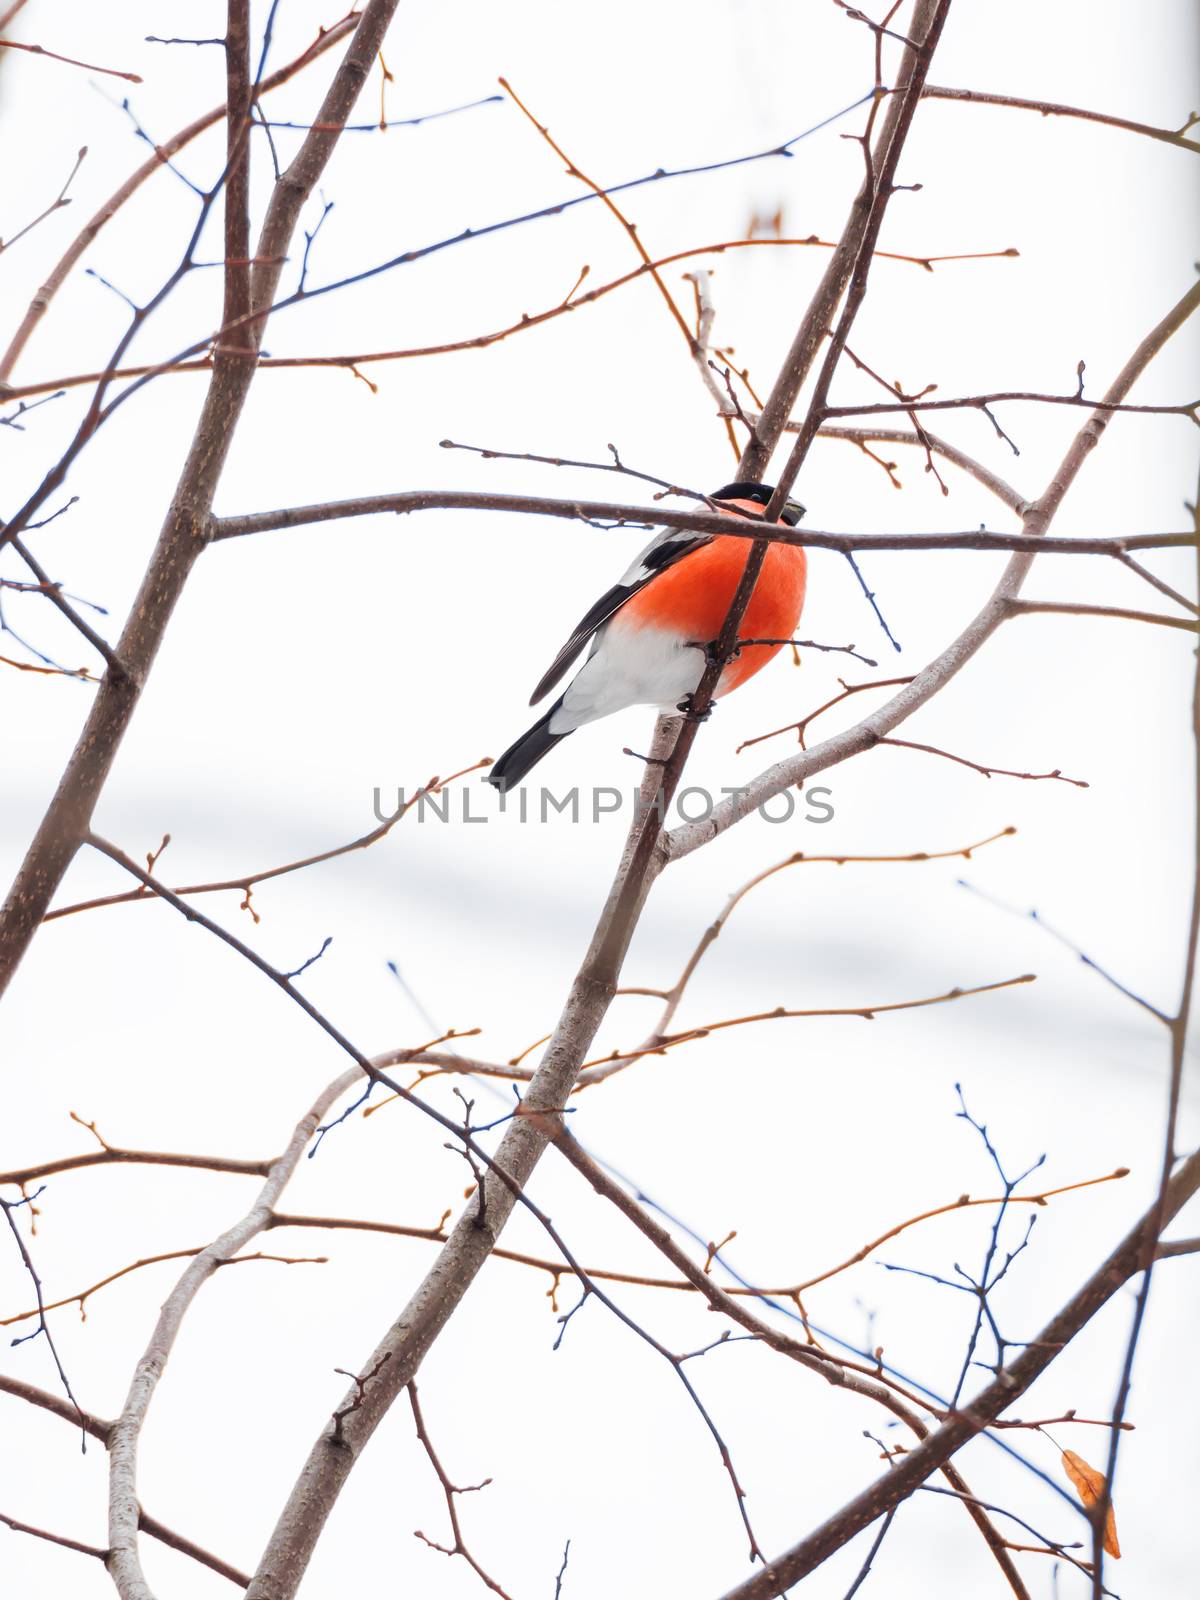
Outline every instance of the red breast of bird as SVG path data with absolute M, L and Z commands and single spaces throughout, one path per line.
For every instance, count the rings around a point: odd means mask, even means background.
M 750 537 L 697 535 L 685 530 L 664 530 L 583 617 L 536 688 L 531 703 L 536 703 L 559 682 L 591 639 L 590 652 L 555 704 L 496 761 L 488 781 L 504 789 L 517 782 L 561 740 L 581 726 L 636 705 L 650 705 L 667 711 L 686 709 L 706 667 L 706 647 L 719 639 L 754 545 Z M 789 640 L 799 620 L 805 598 L 806 560 L 803 547 L 771 541 L 739 629 L 739 639 Z M 727 695 L 763 668 L 784 645 L 772 643 L 744 645 L 727 664 L 717 685 L 717 696 Z M 772 491 L 764 485 L 738 484 L 717 492 L 711 503 L 744 527 L 746 516 L 759 520 Z M 783 519 L 792 526 L 804 509 L 788 501 Z
M 750 539 L 731 536 L 718 538 L 680 560 L 626 602 L 609 623 L 608 632 L 619 635 L 642 629 L 660 630 L 685 641 L 706 644 L 720 635 L 752 548 Z M 803 547 L 772 541 L 739 629 L 740 638 L 786 640 L 792 638 L 802 612 L 806 589 L 807 562 Z M 716 693 L 724 696 L 743 684 L 769 662 L 783 645 L 748 645 L 724 668 Z M 761 516 L 762 507 L 750 501 L 727 501 L 752 516 Z M 703 668 L 703 659 L 697 655 L 696 682 Z

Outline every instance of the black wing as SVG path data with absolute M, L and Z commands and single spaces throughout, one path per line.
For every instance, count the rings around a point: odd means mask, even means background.
M 584 615 L 534 690 L 529 703 L 533 706 L 556 685 L 582 651 L 591 636 L 636 593 L 662 571 L 712 540 L 710 536 L 679 528 L 660 534 L 642 553 L 625 575 L 604 594 Z

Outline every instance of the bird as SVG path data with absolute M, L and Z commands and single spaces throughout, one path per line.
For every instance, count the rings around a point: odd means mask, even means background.
M 532 768 L 576 728 L 634 705 L 652 705 L 664 711 L 687 711 L 708 661 L 708 646 L 719 637 L 753 544 L 748 538 L 668 528 L 660 531 L 619 580 L 582 617 L 535 688 L 529 703 L 534 706 L 557 685 L 591 639 L 591 648 L 581 668 L 548 710 L 497 759 L 486 780 L 503 792 L 521 782 Z M 806 562 L 804 547 L 772 541 L 742 620 L 742 637 L 778 642 L 743 646 L 726 665 L 717 684 L 716 696 L 727 695 L 763 668 L 793 634 L 805 600 Z M 720 487 L 709 499 L 731 510 L 726 515 L 760 519 L 774 492 L 769 485 L 740 481 Z M 788 499 L 779 520 L 794 528 L 806 508 Z

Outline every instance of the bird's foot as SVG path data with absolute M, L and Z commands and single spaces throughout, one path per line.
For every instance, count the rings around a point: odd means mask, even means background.
M 706 667 L 725 666 L 740 654 L 741 644 L 737 642 L 729 652 L 722 652 L 720 639 L 714 639 L 706 642 L 696 641 L 689 641 L 688 647 L 703 651 Z
M 688 694 L 677 705 L 676 709 L 683 715 L 685 720 L 700 723 L 706 722 L 711 716 L 714 708 L 711 701 L 701 712 L 694 711 L 694 694 Z

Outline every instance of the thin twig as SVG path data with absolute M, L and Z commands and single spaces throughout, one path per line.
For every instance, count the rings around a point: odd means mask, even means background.
M 1195 543 L 1193 534 L 1181 532 L 1128 535 L 1062 537 L 972 529 L 946 533 L 839 533 L 711 513 L 656 505 L 652 510 L 630 503 L 458 490 L 414 490 L 211 518 L 212 541 L 384 513 L 407 514 L 434 509 L 456 509 L 544 515 L 561 519 L 643 526 L 648 522 L 715 535 L 728 535 L 841 553 L 891 551 L 924 552 L 970 550 L 980 552 L 1048 553 L 1058 555 L 1101 555 L 1119 560 L 1130 550 L 1186 548 Z
M 410 1381 L 407 1388 L 417 1436 L 442 1488 L 454 1541 L 453 1547 L 442 1546 L 418 1531 L 415 1536 L 433 1549 L 450 1556 L 461 1556 L 489 1590 L 509 1600 L 507 1593 L 482 1567 L 466 1545 L 462 1532 L 456 1503 L 458 1496 L 483 1489 L 490 1483 L 491 1478 L 464 1488 L 454 1484 L 448 1476 L 432 1444 L 419 1402 L 415 1381 Z
M 226 108 L 223 102 L 155 149 L 154 154 L 123 183 L 92 216 L 58 261 L 30 304 L 18 329 L 0 359 L 0 383 L 5 385 L 32 332 L 46 312 L 73 267 L 98 234 L 137 189 L 179 151 L 225 116 Z M 287 82 L 312 62 L 342 41 L 355 27 L 356 17 L 348 16 L 320 34 L 310 46 L 292 61 L 262 81 L 258 93 L 265 93 Z M 102 375 L 93 373 L 85 381 L 94 382 Z
M 263 869 L 237 877 L 173 887 L 172 892 L 181 897 L 210 893 L 237 891 L 245 895 L 240 909 L 249 911 L 256 922 L 260 919 L 251 902 L 253 888 L 263 883 L 371 846 L 385 838 L 396 824 L 419 802 L 439 793 L 449 784 L 489 763 L 486 758 L 444 778 L 433 777 L 374 829 L 344 844 L 274 867 Z M 155 894 L 143 887 L 135 890 L 97 897 L 52 909 L 43 920 L 49 922 L 84 911 L 121 904 L 153 903 Z
M 78 67 L 105 75 L 119 78 L 132 83 L 139 84 L 144 81 L 139 75 L 129 72 L 97 65 L 55 52 L 37 44 L 7 39 L 0 39 L 0 49 L 15 49 L 62 63 Z
M 582 278 L 568 297 L 539 312 L 524 314 L 517 320 L 485 333 L 432 344 L 384 350 L 375 349 L 335 355 L 265 356 L 259 360 L 259 370 L 275 370 L 337 368 L 352 369 L 366 365 L 432 357 L 464 351 L 484 349 L 594 303 L 608 295 L 674 263 L 733 250 L 783 247 L 833 249 L 835 243 L 812 236 L 808 238 L 735 239 L 673 252 L 627 272 L 598 287 L 578 293 Z M 116 379 L 137 378 L 157 373 L 168 375 L 212 371 L 210 355 L 192 359 L 178 359 L 165 366 L 161 364 L 118 366 L 111 375 Z M 18 385 L 5 384 L 3 392 L 8 398 L 32 397 L 51 390 L 68 389 L 97 382 L 104 374 L 93 371 Z M 876 251 L 877 258 L 924 265 L 938 257 L 921 258 Z M 138 175 L 152 173 L 162 163 L 151 161 Z M 168 151 L 177 147 L 174 140 L 162 148 Z M 0 360 L 0 378 L 4 372 L 6 357 Z M 988 252 L 986 258 L 1011 252 Z
M 1141 135 L 1195 152 L 1200 152 L 1200 142 L 1186 138 L 1186 134 L 1200 119 L 1193 113 L 1177 131 L 1118 117 L 1110 113 L 1097 112 L 1051 102 L 949 87 L 926 85 L 923 94 L 925 98 L 1021 109 L 1035 112 L 1044 117 L 1052 116 L 1079 119 Z

